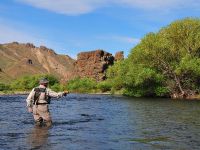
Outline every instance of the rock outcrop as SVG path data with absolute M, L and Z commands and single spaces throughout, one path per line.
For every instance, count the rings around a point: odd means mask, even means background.
M 115 56 L 115 61 L 125 60 L 124 59 L 124 52 L 122 51 L 120 51 L 116 53 Z
M 95 50 L 97 51 L 83 52 L 79 53 L 77 59 L 77 60 L 75 63 L 75 69 L 76 75 L 80 76 L 81 77 L 89 77 L 95 79 L 96 81 L 100 81 L 105 79 L 105 72 L 108 67 L 108 66 L 113 65 L 114 61 L 114 57 L 109 53 L 102 50 Z
M 28 48 L 37 48 L 31 43 L 27 43 L 26 46 Z

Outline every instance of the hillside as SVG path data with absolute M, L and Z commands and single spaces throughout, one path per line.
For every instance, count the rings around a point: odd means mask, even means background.
M 105 74 L 108 67 L 112 65 L 116 61 L 120 60 L 124 58 L 122 51 L 118 52 L 113 56 L 109 53 L 102 50 L 97 50 L 82 52 L 77 55 L 77 60 L 73 59 L 67 55 L 60 55 L 55 53 L 54 50 L 47 48 L 44 46 L 37 47 L 30 43 L 23 44 L 19 44 L 17 41 L 12 43 L 4 44 L 0 44 L 0 82 L 6 83 L 18 78 L 26 75 L 45 74 L 51 74 L 55 76 L 64 82 L 79 76 L 80 78 L 87 77 L 92 78 L 98 81 L 104 80 L 106 78 Z
M 32 44 L 29 43 L 25 44 L 20 44 L 16 42 L 12 42 L 14 43 L 2 44 L 0 46 L 0 81 L 5 82 L 9 82 L 9 80 L 18 78 L 19 77 L 26 75 L 35 74 L 52 74 L 63 80 L 68 80 L 73 77 L 73 73 L 74 65 L 75 60 L 66 55 L 61 55 L 57 54 L 51 49 L 49 49 L 43 46 L 37 47 Z

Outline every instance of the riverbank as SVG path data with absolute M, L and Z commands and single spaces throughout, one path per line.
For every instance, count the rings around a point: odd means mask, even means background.
M 29 91 L 0 91 L 0 96 L 5 95 L 27 95 L 31 92 Z
M 106 92 L 98 92 L 100 91 L 96 92 L 83 93 L 75 92 L 69 92 L 72 94 L 82 94 L 97 95 L 116 95 L 120 96 L 118 95 L 122 96 L 123 94 L 123 92 L 121 91 L 115 91 L 114 93 L 110 91 Z M 27 95 L 31 92 L 29 91 L 3 91 L 5 92 L 1 91 L 0 92 L 0 96 L 4 96 L 19 95 Z M 200 100 L 200 95 L 196 95 L 186 98 L 169 98 L 172 100 L 189 100 L 187 101 L 194 100 Z M 151 97 L 139 97 L 142 98 L 153 98 Z M 158 98 L 160 97 L 156 97 L 154 98 Z
M 1 91 L 0 92 L 0 96 L 5 95 L 27 95 L 31 92 L 29 91 L 3 91 L 5 92 Z M 86 94 L 90 94 L 93 95 L 91 94 L 96 95 L 123 95 L 118 93 L 113 94 L 110 92 L 97 92 L 95 93 L 88 93 Z M 77 94 L 84 94 L 82 93 L 74 92 L 70 92 L 70 93 Z

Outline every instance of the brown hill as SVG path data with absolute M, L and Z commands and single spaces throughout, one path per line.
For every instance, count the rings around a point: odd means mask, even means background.
M 52 74 L 58 77 L 63 80 L 68 80 L 73 77 L 74 64 L 75 60 L 66 55 L 59 55 L 55 53 L 52 49 L 49 49 L 43 46 L 37 47 L 36 47 L 32 44 L 29 43 L 25 44 L 20 44 L 16 42 L 12 42 L 14 43 L 5 44 L 1 44 L 0 47 L 0 81 L 8 82 L 11 79 L 15 79 L 22 76 L 26 75 L 35 74 Z
M 62 82 L 72 79 L 77 76 L 81 77 L 86 77 L 93 78 L 97 81 L 105 80 L 105 75 L 106 69 L 116 61 L 121 60 L 124 58 L 123 52 L 121 51 L 115 54 L 115 57 L 111 54 L 102 50 L 97 50 L 86 52 L 82 52 L 78 54 L 78 58 L 79 59 L 75 60 L 66 55 L 59 55 L 55 53 L 52 49 L 49 49 L 44 46 L 37 47 L 30 43 L 24 44 L 20 44 L 16 42 L 5 44 L 0 44 L 0 82 L 8 82 L 12 80 L 26 75 L 43 74 L 52 74 L 59 78 Z

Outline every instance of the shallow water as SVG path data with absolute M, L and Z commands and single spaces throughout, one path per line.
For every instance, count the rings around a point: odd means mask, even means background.
M 0 149 L 6 150 L 9 149 L 13 150 L 30 149 L 58 150 L 62 149 L 77 150 L 123 150 L 137 150 L 174 149 L 179 150 L 200 149 L 200 101 L 174 101 L 167 99 L 140 99 L 128 98 L 120 96 L 92 95 L 71 94 L 59 100 L 53 100 L 50 109 L 53 120 L 53 125 L 51 128 L 35 126 L 33 121 L 32 114 L 28 113 L 26 109 L 25 96 L 0 96 Z

